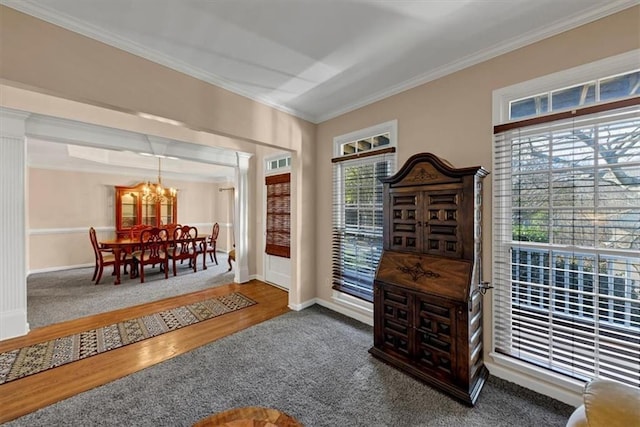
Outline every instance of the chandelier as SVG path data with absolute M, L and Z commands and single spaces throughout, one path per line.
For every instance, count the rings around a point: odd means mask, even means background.
M 143 198 L 148 201 L 155 202 L 171 201 L 175 199 L 177 195 L 177 189 L 173 188 L 163 188 L 161 180 L 161 159 L 162 158 L 158 157 L 158 178 L 157 183 L 152 183 L 149 181 L 144 185 L 143 190 Z

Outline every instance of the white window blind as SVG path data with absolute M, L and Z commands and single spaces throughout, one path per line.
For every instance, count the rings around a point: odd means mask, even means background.
M 361 156 L 350 156 L 334 159 L 333 174 L 333 225 L 332 248 L 333 288 L 368 301 L 373 301 L 373 280 L 382 251 L 383 221 L 383 188 L 380 179 L 392 175 L 396 164 L 394 147 L 380 150 L 368 152 Z
M 633 105 L 565 119 L 511 129 L 495 135 L 493 178 L 494 204 L 493 209 L 494 351 L 581 380 L 603 377 L 640 387 L 640 108 L 636 99 L 631 101 Z

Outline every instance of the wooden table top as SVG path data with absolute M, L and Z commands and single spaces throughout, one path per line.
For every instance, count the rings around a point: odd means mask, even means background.
M 302 427 L 304 426 L 292 417 L 282 412 L 275 409 L 259 407 L 241 407 L 214 414 L 195 423 L 192 427 L 209 427 L 213 426 L 224 427 Z
M 132 239 L 128 237 L 123 237 L 119 238 L 100 240 L 98 244 L 104 247 L 116 247 L 114 246 L 123 247 L 140 245 L 140 239 Z M 197 242 L 205 241 L 210 235 L 200 235 L 193 239 Z M 173 242 L 173 237 L 167 239 L 168 244 Z

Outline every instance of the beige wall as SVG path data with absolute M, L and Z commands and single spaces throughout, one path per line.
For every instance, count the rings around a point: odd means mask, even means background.
M 92 226 L 98 229 L 98 238 L 113 238 L 115 226 L 115 185 L 131 186 L 143 181 L 146 177 L 141 177 L 113 174 L 78 172 L 37 168 L 28 168 L 28 224 L 29 242 L 28 271 L 34 271 L 93 263 L 93 254 L 88 237 L 88 229 Z M 164 178 L 164 182 L 179 189 L 178 198 L 178 222 L 182 224 L 192 224 L 197 226 L 202 233 L 211 233 L 210 224 L 216 221 L 225 223 L 229 222 L 228 198 L 218 191 L 219 184 L 169 179 Z M 223 227 L 225 240 L 229 234 L 227 227 Z M 226 240 L 220 247 L 225 251 L 228 247 Z
M 320 124 L 317 133 L 316 199 L 317 213 L 316 244 L 317 264 L 317 294 L 320 299 L 331 301 L 331 200 L 332 188 L 331 175 L 332 139 L 337 136 L 394 119 L 398 119 L 398 168 L 411 156 L 419 152 L 431 152 L 447 160 L 457 167 L 481 165 L 491 170 L 492 162 L 492 92 L 497 89 L 629 51 L 640 48 L 640 7 L 630 9 L 447 76 Z M 483 223 L 484 280 L 491 280 L 491 193 L 492 175 L 485 179 Z M 485 354 L 490 350 L 491 336 L 491 294 L 484 297 L 486 312 L 484 320 L 485 340 Z

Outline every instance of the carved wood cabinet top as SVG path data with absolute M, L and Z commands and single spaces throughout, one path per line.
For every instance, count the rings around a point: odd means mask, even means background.
M 489 171 L 480 166 L 461 168 L 455 168 L 447 161 L 431 153 L 419 153 L 410 157 L 396 174 L 390 177 L 381 180 L 383 183 L 388 184 L 392 187 L 412 185 L 434 184 L 452 182 L 460 182 L 463 176 L 474 175 L 483 177 L 489 174 Z

